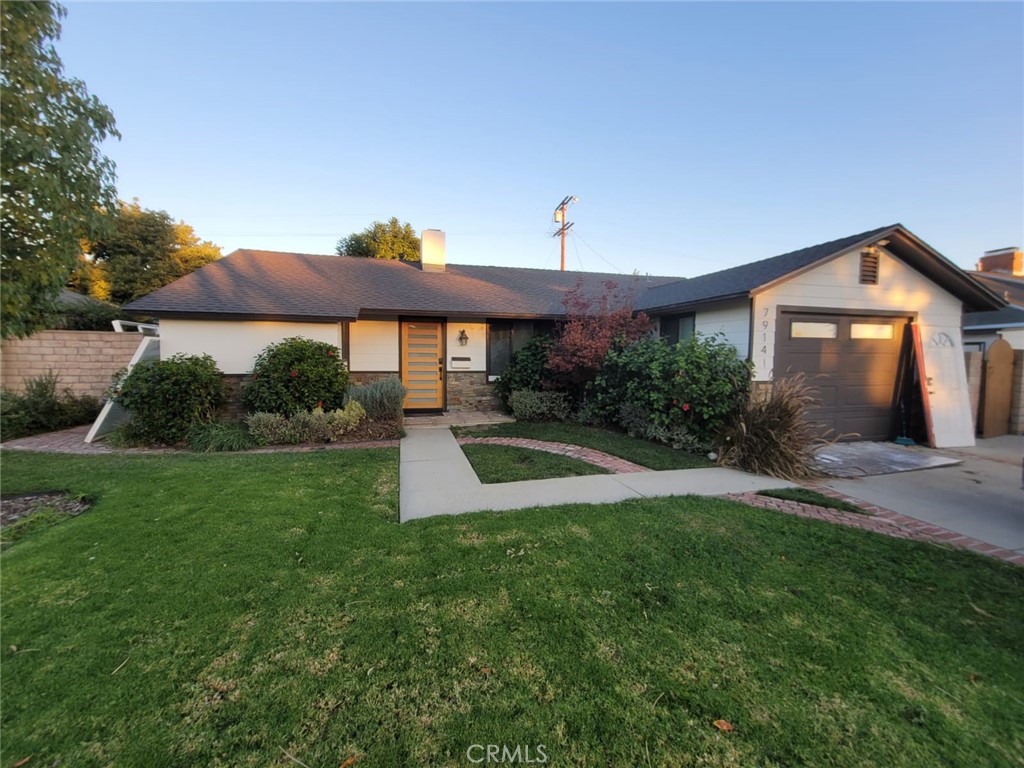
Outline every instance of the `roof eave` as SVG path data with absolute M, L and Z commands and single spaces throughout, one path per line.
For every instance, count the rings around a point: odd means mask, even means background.
M 668 305 L 663 305 L 651 307 L 644 307 L 637 310 L 649 315 L 659 316 L 684 311 L 698 307 L 721 302 L 750 297 L 751 292 L 744 291 L 724 294 L 693 301 L 684 302 Z
M 288 322 L 331 323 L 344 322 L 356 320 L 356 316 L 342 315 L 310 315 L 279 313 L 262 313 L 191 311 L 174 311 L 139 309 L 130 309 L 128 305 L 124 310 L 134 315 L 144 315 L 160 319 L 183 320 L 259 321 L 268 322 Z

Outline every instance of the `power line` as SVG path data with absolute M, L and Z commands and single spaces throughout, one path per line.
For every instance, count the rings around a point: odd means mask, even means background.
M 621 274 L 627 274 L 621 268 L 611 262 L 595 249 L 587 243 L 587 241 L 577 234 L 579 232 L 573 232 L 574 239 L 578 239 L 596 255 L 613 269 Z

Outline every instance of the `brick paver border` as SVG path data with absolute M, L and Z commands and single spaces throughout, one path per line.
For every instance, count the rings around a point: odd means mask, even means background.
M 529 449 L 570 457 L 607 470 L 614 474 L 621 474 L 653 471 L 648 468 L 600 451 L 575 445 L 523 438 L 503 437 L 461 437 L 456 440 L 461 445 L 499 445 Z
M 863 510 L 864 514 L 847 512 L 805 503 L 762 496 L 752 492 L 726 495 L 725 497 L 753 506 L 799 516 L 862 529 L 889 536 L 950 546 L 997 558 L 1024 567 L 1024 555 L 931 524 L 836 492 L 826 487 L 810 484 L 805 486 L 824 495 L 853 504 Z

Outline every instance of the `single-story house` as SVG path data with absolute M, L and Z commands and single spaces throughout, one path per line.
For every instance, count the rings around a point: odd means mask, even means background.
M 586 294 L 598 295 L 610 280 L 632 295 L 634 307 L 656 319 L 660 334 L 675 341 L 695 332 L 721 335 L 752 363 L 757 383 L 797 370 L 819 378 L 823 404 L 814 417 L 842 433 L 858 433 L 864 439 L 889 439 L 904 324 L 918 324 L 926 363 L 930 413 L 936 446 L 971 445 L 974 437 L 962 351 L 961 324 L 964 309 L 980 311 L 1000 308 L 1004 302 L 898 223 L 693 279 L 446 264 L 442 231 L 424 231 L 422 259 L 418 263 L 245 250 L 240 250 L 126 306 L 127 310 L 160 318 L 161 358 L 178 353 L 209 353 L 226 374 L 245 375 L 264 346 L 294 335 L 330 342 L 341 349 L 356 383 L 398 374 L 408 389 L 407 408 L 412 411 L 484 408 L 494 404 L 490 384 L 501 374 L 514 351 L 537 332 L 545 330 L 564 313 L 563 297 L 578 284 Z

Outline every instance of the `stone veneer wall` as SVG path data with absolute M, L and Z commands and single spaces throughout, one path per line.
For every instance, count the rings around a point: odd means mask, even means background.
M 0 371 L 0 382 L 5 390 L 24 391 L 24 381 L 44 375 L 51 371 L 59 377 L 58 388 L 71 390 L 77 394 L 101 397 L 110 385 L 113 374 L 127 366 L 143 339 L 142 334 L 93 331 L 46 330 L 38 332 L 28 338 L 4 340 L 2 346 L 2 367 Z
M 247 411 L 241 399 L 241 388 L 251 380 L 251 374 L 223 374 L 226 387 L 226 400 L 220 411 L 219 415 L 222 420 L 233 421 L 241 421 L 247 416 Z
M 349 377 L 350 386 L 364 386 L 373 382 L 399 376 L 398 372 L 350 372 Z
M 489 383 L 486 372 L 447 372 L 447 411 L 505 411 L 503 403 L 494 391 L 493 384 Z

